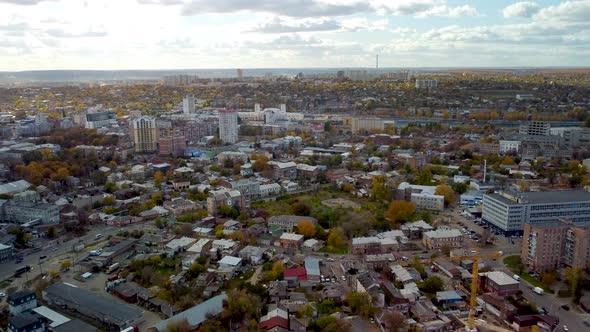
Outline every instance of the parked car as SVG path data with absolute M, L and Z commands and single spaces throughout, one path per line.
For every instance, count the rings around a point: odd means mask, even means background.
M 569 311 L 570 309 L 570 307 L 566 304 L 564 304 L 560 307 L 564 310 Z

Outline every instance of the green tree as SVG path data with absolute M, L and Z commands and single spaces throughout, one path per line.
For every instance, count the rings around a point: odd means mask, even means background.
M 426 293 L 432 294 L 443 290 L 444 288 L 444 284 L 441 278 L 437 276 L 431 276 L 422 281 L 417 283 L 418 286 L 420 290 Z
M 156 188 L 161 188 L 161 185 L 164 180 L 164 176 L 161 171 L 157 171 L 154 175 L 154 184 Z
M 387 178 L 384 176 L 381 175 L 373 177 L 372 182 L 372 197 L 377 200 L 380 201 L 384 200 L 388 200 L 390 196 L 390 192 L 388 187 L 387 184 Z
M 328 246 L 330 246 L 334 248 L 342 248 L 345 244 L 345 237 L 342 228 L 338 227 L 334 228 L 332 228 L 329 233 L 327 242 Z
M 354 314 L 358 315 L 366 319 L 373 315 L 374 311 L 372 300 L 371 296 L 367 293 L 348 292 L 347 297 L 347 301 L 351 310 Z
M 71 266 L 71 261 L 69 260 L 65 260 L 61 263 L 60 268 L 63 272 L 64 271 L 68 270 Z

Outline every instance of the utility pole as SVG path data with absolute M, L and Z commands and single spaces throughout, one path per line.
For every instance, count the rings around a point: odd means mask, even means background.
M 379 56 L 377 53 L 376 58 L 376 69 L 380 68 L 379 67 Z

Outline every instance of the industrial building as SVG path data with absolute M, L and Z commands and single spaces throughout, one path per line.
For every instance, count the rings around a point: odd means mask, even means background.
M 126 328 L 139 325 L 144 321 L 143 311 L 136 309 L 125 304 L 119 300 L 98 295 L 92 292 L 74 285 L 66 283 L 57 283 L 46 288 L 42 293 L 43 299 L 47 302 L 49 306 L 66 311 L 74 312 L 98 323 L 102 325 L 107 329 L 115 329 L 122 330 Z

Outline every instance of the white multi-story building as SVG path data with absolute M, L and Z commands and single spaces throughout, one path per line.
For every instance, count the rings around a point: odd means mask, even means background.
M 232 144 L 238 142 L 238 113 L 230 108 L 226 110 L 219 110 L 219 136 L 220 140 L 224 143 L 230 143 Z
M 195 109 L 195 100 L 194 95 L 190 94 L 187 94 L 183 100 L 183 112 L 184 114 L 188 114 L 192 113 Z
M 522 233 L 525 222 L 532 224 L 551 222 L 557 221 L 561 218 L 567 218 L 577 225 L 585 225 L 590 224 L 590 192 L 582 190 L 569 190 L 565 191 L 537 192 L 525 192 L 513 195 L 506 192 L 484 194 L 483 199 L 482 220 L 508 235 Z
M 515 151 L 513 152 L 519 152 L 520 150 L 521 141 L 519 140 L 500 140 L 499 143 L 499 152 L 503 154 Z

